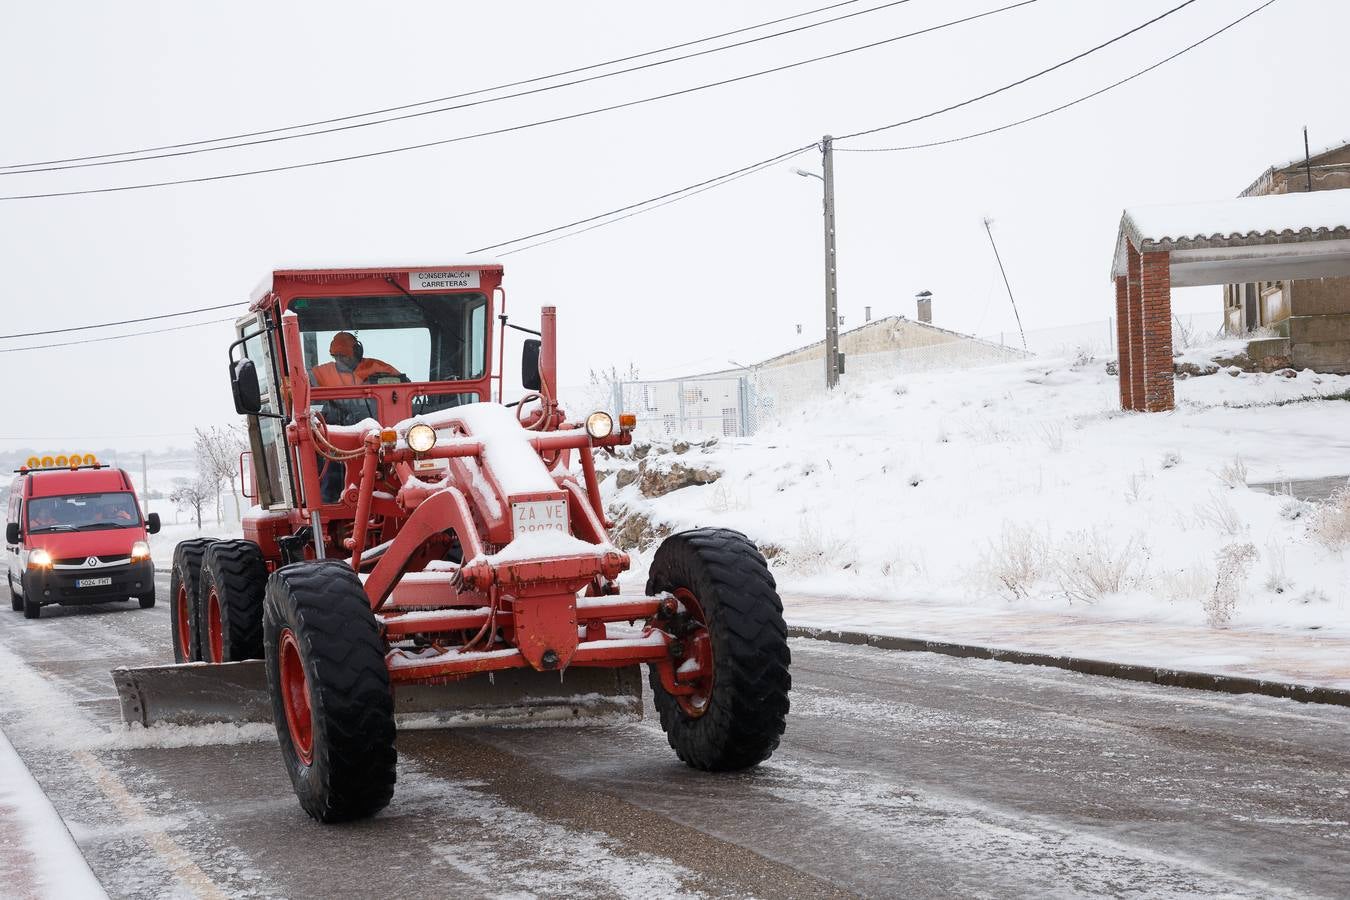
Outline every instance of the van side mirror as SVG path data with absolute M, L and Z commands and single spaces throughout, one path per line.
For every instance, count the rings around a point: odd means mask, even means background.
M 7 544 L 12 545 L 17 545 L 20 540 L 20 528 L 18 522 L 12 522 L 7 524 L 5 536 Z
M 161 528 L 161 521 L 158 513 L 152 512 L 146 518 L 146 528 L 148 533 L 153 535 L 159 532 Z
M 541 389 L 541 379 L 539 365 L 539 358 L 542 345 L 542 341 L 537 339 L 528 339 L 523 342 L 521 383 L 526 390 L 537 391 Z
M 236 412 L 242 415 L 258 414 L 261 410 L 261 395 L 256 368 L 252 360 L 246 358 L 230 362 L 230 379 Z

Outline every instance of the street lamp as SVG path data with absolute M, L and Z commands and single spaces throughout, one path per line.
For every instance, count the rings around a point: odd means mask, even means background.
M 837 386 L 840 367 L 838 340 L 835 221 L 832 144 L 832 136 L 825 135 L 820 144 L 823 160 L 823 175 L 800 168 L 792 168 L 794 173 L 801 176 L 818 178 L 823 184 L 823 204 L 825 259 L 825 378 L 827 390 Z

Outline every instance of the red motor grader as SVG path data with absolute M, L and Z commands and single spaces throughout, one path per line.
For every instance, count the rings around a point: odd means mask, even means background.
M 774 752 L 784 728 L 790 683 L 786 630 L 774 581 L 758 548 L 740 533 L 713 527 L 673 534 L 656 550 L 643 596 L 621 595 L 617 581 L 631 559 L 610 543 L 592 454 L 630 443 L 634 417 L 597 412 L 575 423 L 559 408 L 556 391 L 555 310 L 545 306 L 539 332 L 507 322 L 500 265 L 275 271 L 258 291 L 230 349 L 229 375 L 237 411 L 248 419 L 251 450 L 244 460 L 255 503 L 243 521 L 243 540 L 181 542 L 175 550 L 170 593 L 173 650 L 179 665 L 114 671 L 126 719 L 146 724 L 272 718 L 300 805 L 314 818 L 330 823 L 373 815 L 390 801 L 395 784 L 395 723 L 642 713 L 638 666 L 645 663 L 662 726 L 678 756 L 696 769 L 729 770 L 754 766 Z M 522 349 L 523 398 L 505 405 L 503 349 L 508 328 L 531 333 Z

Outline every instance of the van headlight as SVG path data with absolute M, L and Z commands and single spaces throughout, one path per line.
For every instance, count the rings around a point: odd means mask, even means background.
M 27 565 L 29 569 L 51 569 L 53 564 L 52 560 L 48 552 L 42 549 L 35 549 L 29 552 L 27 560 Z
M 424 423 L 419 423 L 414 425 L 408 430 L 406 438 L 408 446 L 415 452 L 420 453 L 429 452 L 437 443 L 437 433 L 432 427 Z
M 132 562 L 138 562 L 150 559 L 151 552 L 148 543 L 144 541 L 136 541 L 132 546 L 130 557 Z
M 613 431 L 613 418 L 606 412 L 598 411 L 591 414 L 587 419 L 585 425 L 586 430 L 592 439 L 602 439 L 608 437 Z

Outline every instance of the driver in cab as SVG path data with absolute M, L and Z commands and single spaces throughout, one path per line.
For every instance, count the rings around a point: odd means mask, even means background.
M 378 376 L 392 376 L 394 380 L 401 380 L 401 374 L 398 370 L 381 360 L 364 357 L 363 347 L 353 334 L 343 331 L 337 333 L 330 343 L 329 351 L 334 361 L 315 366 L 312 373 L 316 387 L 335 387 L 352 386 L 369 383 Z

